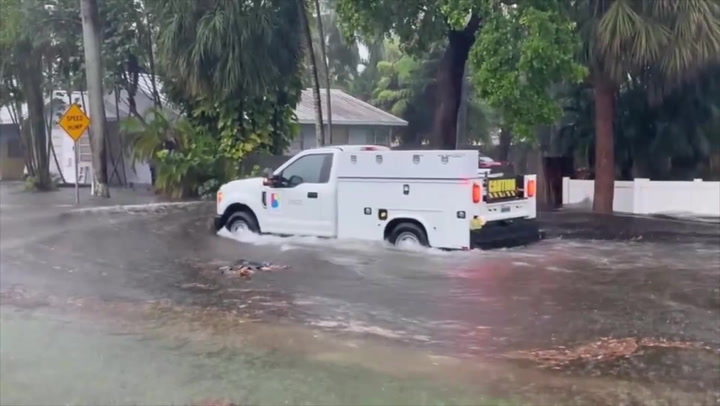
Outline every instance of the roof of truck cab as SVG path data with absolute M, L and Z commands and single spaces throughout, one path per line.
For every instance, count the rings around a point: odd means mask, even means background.
M 352 96 L 338 89 L 331 89 L 331 93 L 332 123 L 339 125 L 353 125 L 404 127 L 407 126 L 408 122 Z M 315 114 L 313 93 L 313 89 L 303 89 L 301 99 L 296 108 L 295 113 L 300 124 L 315 124 Z M 327 117 L 326 90 L 321 88 L 321 101 L 323 117 Z

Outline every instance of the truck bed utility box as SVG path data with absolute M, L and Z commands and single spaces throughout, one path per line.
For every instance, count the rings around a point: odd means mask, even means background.
M 469 217 L 473 209 L 471 181 L 477 178 L 478 151 L 365 151 L 341 153 L 338 157 L 338 238 L 351 238 L 373 240 L 386 240 L 396 224 L 406 221 L 413 222 L 426 233 L 429 246 L 455 249 L 465 249 L 470 248 Z

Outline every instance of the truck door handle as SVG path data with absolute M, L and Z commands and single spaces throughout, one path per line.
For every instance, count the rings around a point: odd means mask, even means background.
M 308 192 L 307 197 L 313 199 L 319 198 L 318 197 L 318 193 L 316 192 Z

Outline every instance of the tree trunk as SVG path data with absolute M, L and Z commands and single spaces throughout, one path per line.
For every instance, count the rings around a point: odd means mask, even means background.
M 615 165 L 614 158 L 614 137 L 613 128 L 616 86 L 607 78 L 599 76 L 594 80 L 595 106 L 595 173 L 593 207 L 593 211 L 599 213 L 613 213 Z
M 443 149 L 452 149 L 456 148 L 457 128 L 457 118 L 462 92 L 463 75 L 470 49 L 475 41 L 475 35 L 480 26 L 481 20 L 478 15 L 473 15 L 463 31 L 450 31 L 448 45 L 439 66 L 437 76 L 437 102 L 434 117 L 434 131 L 433 144 Z
M 32 148 L 32 138 L 26 127 L 23 115 L 22 103 L 17 97 L 13 102 L 8 105 L 12 122 L 18 126 L 19 133 L 27 174 L 34 177 L 36 172 L 35 169 L 34 156 L 34 152 Z M 21 84 L 19 78 L 18 83 Z
M 128 107 L 130 113 L 144 123 L 145 123 L 143 115 L 137 110 L 137 106 L 135 98 L 136 97 L 139 84 L 139 78 L 140 68 L 138 59 L 136 55 L 130 54 L 126 63 L 126 69 L 127 73 L 126 78 L 126 87 Z
M 320 147 L 324 145 L 325 138 L 324 133 L 322 115 L 322 109 L 320 91 L 320 87 L 317 64 L 314 53 L 312 36 L 306 10 L 305 0 L 298 0 L 299 4 L 300 19 L 305 39 L 305 41 L 309 59 L 311 64 L 313 81 L 313 98 L 316 121 L 316 147 Z
M 47 146 L 47 138 L 45 118 L 42 66 L 41 58 L 37 49 L 36 50 L 31 44 L 23 67 L 21 67 L 20 78 L 21 85 L 26 98 L 28 110 L 28 132 L 31 136 L 32 154 L 31 159 L 34 165 L 35 185 L 38 190 L 49 190 L 52 186 L 49 171 L 49 158 Z
M 498 159 L 500 161 L 509 161 L 510 150 L 512 138 L 512 130 L 507 127 L 502 127 L 499 138 Z
M 317 17 L 318 32 L 320 40 L 320 44 L 321 60 L 322 60 L 325 73 L 326 96 L 327 128 L 328 142 L 331 146 L 333 144 L 332 123 L 331 88 L 330 74 L 326 50 L 325 41 L 325 37 L 322 22 L 320 5 L 319 0 L 314 0 Z
M 154 33 L 154 27 L 149 17 L 147 12 L 145 12 L 145 20 L 147 32 L 147 48 L 151 82 L 151 87 L 154 104 L 156 108 L 162 107 L 162 102 L 157 88 L 156 77 L 156 72 L 153 37 Z
M 536 197 L 537 201 L 537 206 L 539 210 L 547 210 L 549 206 L 549 190 L 546 167 L 545 166 L 545 154 L 544 147 L 541 145 L 537 150 L 535 154 L 537 169 L 536 173 L 537 185 Z
M 461 89 L 461 96 L 457 118 L 456 142 L 455 143 L 457 149 L 462 145 L 464 146 L 469 144 L 467 134 L 467 120 L 468 106 L 470 95 L 470 84 L 467 75 L 467 62 L 463 73 Z
M 101 44 L 97 0 L 81 0 L 81 13 L 83 29 L 83 38 L 88 92 L 91 118 L 91 127 L 90 140 L 94 178 L 93 183 L 93 195 L 103 197 L 109 197 L 109 191 L 107 181 L 107 158 L 105 148 L 106 122 L 102 83 L 103 79 L 101 53 Z

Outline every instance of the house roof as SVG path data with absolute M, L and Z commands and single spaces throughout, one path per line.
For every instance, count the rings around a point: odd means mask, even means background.
M 117 114 L 119 111 L 120 119 L 130 116 L 127 94 L 125 90 L 119 91 L 120 97 L 116 107 L 115 91 L 109 88 L 110 92 L 104 95 L 105 113 L 107 122 L 117 121 Z M 148 110 L 154 106 L 152 95 L 152 79 L 150 75 L 144 74 L 140 74 L 138 80 L 138 89 L 134 99 L 139 113 L 143 114 Z M 53 109 L 56 115 L 62 115 L 67 108 L 68 98 L 67 92 L 62 90 L 57 90 L 53 92 Z M 4 124 L 13 123 L 13 112 L 6 106 L 0 106 L 0 124 Z M 88 102 L 88 92 L 73 91 L 70 98 L 75 103 L 82 105 Z M 176 114 L 168 104 L 166 98 L 162 92 L 162 85 L 160 81 L 156 79 L 156 86 L 164 109 Z M 27 103 L 22 103 L 23 115 L 23 119 L 28 117 Z M 46 100 L 46 109 L 50 104 L 49 96 Z M 87 110 L 90 115 L 89 108 Z
M 339 89 L 331 89 L 332 111 L 332 118 L 333 124 L 344 125 L 363 125 L 403 127 L 409 125 L 406 121 L 347 94 Z M 117 109 L 121 118 L 129 117 L 129 108 L 125 90 L 120 90 L 120 102 L 116 109 L 115 96 L 113 92 L 104 96 L 106 115 L 106 120 L 111 121 L 117 120 Z M 315 116 L 312 89 L 305 89 L 302 93 L 301 100 L 295 110 L 299 124 L 315 124 Z M 154 105 L 151 95 L 151 81 L 149 75 L 140 75 L 138 90 L 135 99 L 138 111 L 142 114 Z M 0 123 L 12 123 L 11 113 L 6 106 L 0 106 Z M 326 94 L 325 89 L 321 89 L 321 97 L 323 117 L 327 117 Z M 158 83 L 158 91 L 161 95 L 164 109 L 176 114 L 162 95 L 162 86 Z M 87 100 L 87 93 L 73 92 L 72 97 L 73 101 L 82 104 L 82 96 Z M 66 91 L 55 91 L 54 97 L 66 103 L 68 99 Z M 23 105 L 23 117 L 27 117 L 27 106 Z M 66 107 L 61 107 L 61 111 L 55 112 L 61 114 Z
M 331 89 L 332 115 L 332 123 L 340 125 L 359 125 L 390 126 L 403 127 L 409 125 L 406 121 L 347 94 L 338 89 Z M 300 124 L 315 124 L 315 114 L 312 89 L 303 89 L 302 96 L 295 111 Z M 326 90 L 321 88 L 321 100 L 323 117 L 327 117 L 326 100 Z

